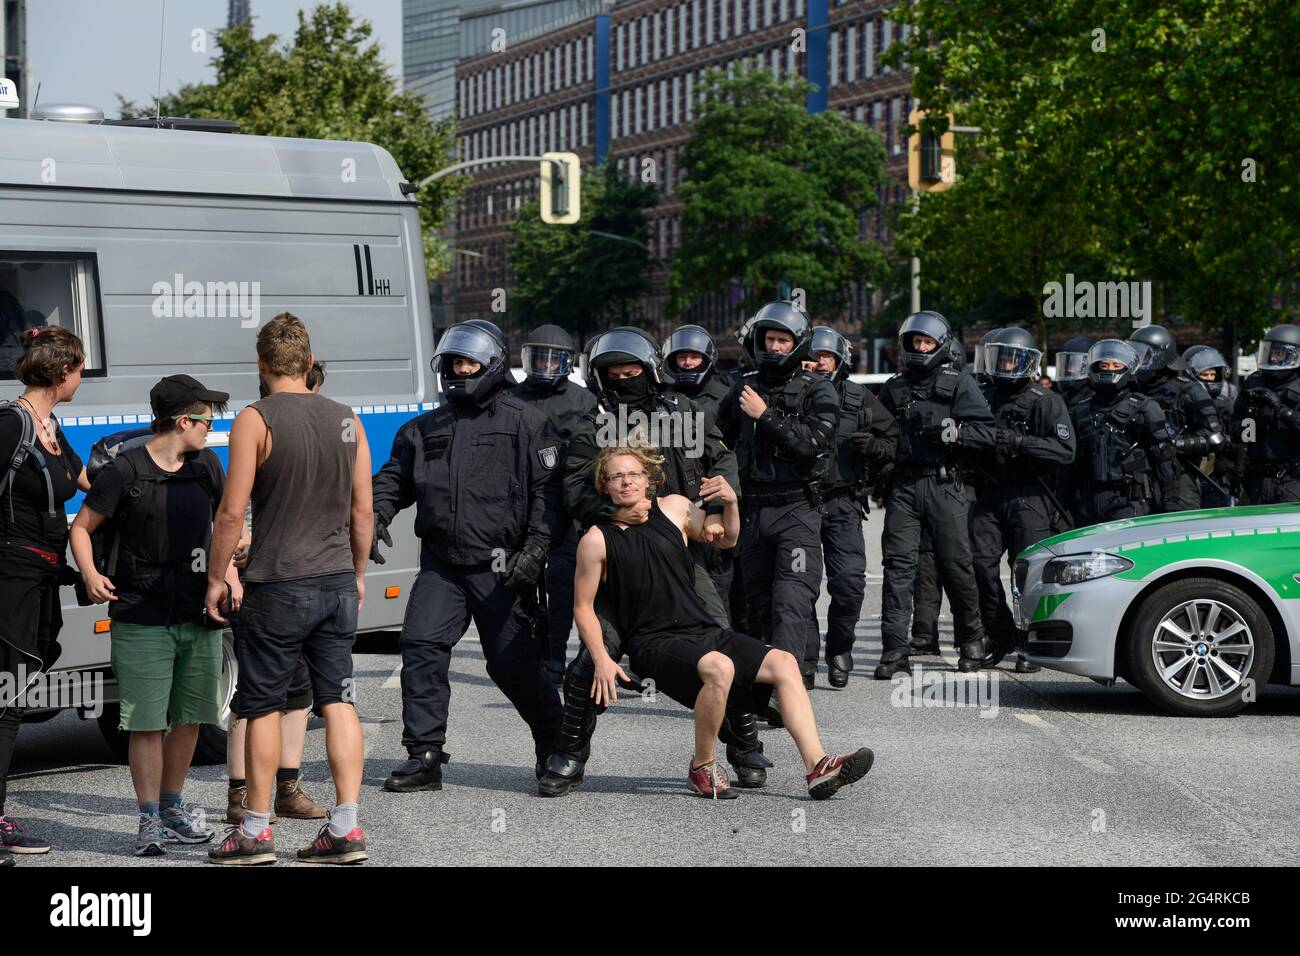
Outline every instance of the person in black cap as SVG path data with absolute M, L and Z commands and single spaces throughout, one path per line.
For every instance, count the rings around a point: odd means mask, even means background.
M 150 393 L 154 433 L 147 443 L 123 450 L 99 471 L 70 531 L 71 548 L 89 597 L 96 605 L 107 602 L 112 627 L 111 658 L 120 694 L 120 727 L 130 733 L 129 759 L 139 807 L 138 834 L 134 852 L 139 856 L 163 856 L 165 842 L 201 843 L 214 837 L 199 808 L 182 800 L 182 789 L 202 723 L 220 723 L 221 632 L 208 627 L 204 614 L 207 563 L 214 513 L 224 488 L 224 471 L 215 453 L 205 447 L 215 417 L 225 410 L 229 394 L 208 389 L 187 374 L 162 378 Z M 232 606 L 240 604 L 243 591 L 232 561 L 225 574 Z M 97 559 L 91 536 L 105 526 L 101 552 Z
M 557 325 L 548 324 L 537 327 L 528 334 L 520 356 L 526 378 L 513 389 L 517 398 L 541 410 L 561 437 L 560 456 L 562 460 L 582 418 L 597 411 L 597 401 L 593 393 L 568 378 L 575 367 L 576 346 L 569 333 Z M 573 625 L 573 586 L 578 530 L 566 511 L 562 511 L 559 524 L 566 529 L 565 537 L 548 554 L 543 580 L 546 599 L 546 654 L 544 666 L 552 682 L 559 687 L 563 683 L 568 639 Z

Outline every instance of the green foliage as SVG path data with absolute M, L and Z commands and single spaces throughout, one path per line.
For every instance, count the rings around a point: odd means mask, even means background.
M 284 45 L 275 34 L 257 39 L 247 22 L 217 34 L 218 52 L 213 58 L 215 83 L 189 84 L 163 97 L 159 105 L 162 115 L 229 118 L 238 122 L 244 134 L 368 142 L 390 151 L 406 179 L 415 182 L 456 162 L 453 120 L 431 125 L 419 97 L 398 91 L 367 20 L 355 21 L 346 3 L 317 6 L 308 17 L 300 10 L 293 42 Z M 448 270 L 450 254 L 435 233 L 445 224 L 450 200 L 463 189 L 465 179 L 449 177 L 427 185 L 420 193 L 422 230 L 428 275 L 432 278 Z M 154 115 L 154 106 L 140 106 L 118 97 L 122 117 Z
M 718 70 L 707 72 L 682 163 L 687 175 L 679 190 L 684 205 L 681 245 L 674 254 L 669 310 L 678 315 L 692 300 L 708 294 L 726 292 L 733 277 L 741 282 L 747 293 L 739 308 L 748 311 L 775 297 L 781 280 L 804 290 L 811 316 L 834 314 L 846 302 L 851 281 L 871 286 L 883 277 L 886 263 L 881 246 L 861 237 L 860 214 L 877 206 L 877 188 L 884 182 L 884 149 L 877 134 L 832 112 L 810 115 L 806 111 L 806 81 L 777 82 L 766 69 L 739 69 L 733 78 Z
M 956 289 L 966 303 L 989 291 L 1030 291 L 1041 302 L 1040 274 L 1050 281 L 1072 270 L 1082 279 L 1152 279 L 1159 308 L 1177 306 L 1183 318 L 1210 328 L 1230 325 L 1247 336 L 1287 317 L 1273 302 L 1300 274 L 1300 198 L 1296 178 L 1300 131 L 1288 118 L 1300 98 L 1300 76 L 1294 69 L 1294 38 L 1300 28 L 1300 7 L 1282 0 L 1058 0 L 1052 3 L 973 0 L 905 0 L 895 15 L 917 27 L 895 53 L 914 68 L 913 94 L 924 108 L 955 113 L 958 124 L 982 127 L 975 144 L 959 152 L 959 185 L 927 199 L 904 226 L 903 246 L 923 249 L 923 277 Z M 1255 163 L 1256 182 L 1243 181 L 1243 162 Z
M 644 273 L 651 264 L 645 247 L 650 237 L 645 210 L 654 206 L 658 198 L 655 186 L 624 176 L 612 162 L 587 172 L 582 177 L 581 218 L 571 226 L 542 223 L 536 200 L 523 206 L 510 227 L 514 237 L 508 250 L 514 279 L 509 302 L 523 330 L 551 322 L 572 331 L 582 346 L 597 331 L 614 324 L 629 324 L 629 306 L 650 289 Z M 596 233 L 626 237 L 630 243 Z

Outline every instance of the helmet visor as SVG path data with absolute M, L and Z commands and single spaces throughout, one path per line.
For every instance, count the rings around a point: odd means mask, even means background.
M 1146 343 L 1130 341 L 1129 344 L 1133 350 L 1137 358 L 1137 364 L 1135 368 L 1138 370 L 1143 370 L 1151 368 L 1156 355 L 1156 350 Z
M 899 335 L 900 344 L 908 351 L 912 351 L 911 344 L 913 335 L 920 334 L 928 336 L 941 345 L 951 333 L 949 326 L 937 316 L 931 313 L 922 312 L 910 315 L 900 328 Z
M 713 343 L 709 335 L 704 330 L 697 327 L 685 327 L 675 330 L 664 345 L 663 355 L 667 359 L 679 351 L 691 351 L 699 353 L 707 360 L 711 359 L 715 351 Z
M 1041 361 L 1042 351 L 1021 346 L 991 343 L 985 345 L 985 373 L 998 378 L 1019 379 L 1038 373 Z
M 1078 352 L 1058 352 L 1056 356 L 1056 374 L 1057 380 L 1063 382 L 1084 380 L 1087 376 L 1088 353 Z
M 566 379 L 572 370 L 572 354 L 569 350 L 551 346 L 537 345 L 524 345 L 521 354 L 521 359 L 526 377 L 533 380 L 554 383 Z
M 499 360 L 504 358 L 500 343 L 482 329 L 465 325 L 458 325 L 446 330 L 433 356 L 436 368 L 436 361 L 445 357 L 461 357 L 470 359 L 485 366 L 490 364 L 494 359 Z
M 1142 343 L 1130 343 L 1115 339 L 1106 339 L 1095 344 L 1088 353 L 1088 365 L 1090 369 L 1104 361 L 1110 361 L 1117 362 L 1129 369 L 1135 369 L 1138 365 L 1139 359 L 1136 347 Z
M 1260 370 L 1282 370 L 1300 368 L 1300 346 L 1290 344 L 1282 342 L 1265 339 L 1260 344 L 1257 355 L 1257 365 Z
M 653 369 L 656 356 L 652 343 L 645 336 L 626 330 L 612 330 L 601 335 L 594 343 L 590 351 L 591 368 L 601 368 L 617 364 L 637 362 Z

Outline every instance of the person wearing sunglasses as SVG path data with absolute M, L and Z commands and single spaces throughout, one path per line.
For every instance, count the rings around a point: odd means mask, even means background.
M 208 389 L 187 374 L 164 377 L 150 392 L 154 434 L 146 444 L 123 451 L 98 473 L 70 531 L 72 551 L 90 599 L 97 604 L 107 603 L 111 627 L 111 659 L 120 694 L 121 729 L 130 732 L 129 761 L 139 806 L 136 856 L 162 856 L 165 843 L 204 843 L 214 836 L 202 810 L 181 798 L 201 724 L 220 721 L 221 632 L 205 622 L 206 564 L 214 513 L 225 486 L 220 459 L 205 444 L 215 418 L 226 410 L 229 394 Z M 232 604 L 237 607 L 243 594 L 233 564 L 225 570 Z M 92 537 L 102 526 L 100 555 L 96 556 Z

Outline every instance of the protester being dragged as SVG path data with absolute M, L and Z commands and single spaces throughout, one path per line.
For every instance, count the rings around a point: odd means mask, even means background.
M 221 631 L 205 618 L 206 564 L 214 513 L 224 488 L 224 473 L 216 453 L 204 447 L 215 417 L 225 411 L 229 394 L 207 389 L 191 376 L 181 374 L 165 377 L 150 391 L 153 436 L 144 444 L 125 448 L 99 471 L 71 529 L 71 547 L 89 598 L 96 604 L 107 603 L 111 626 L 111 659 L 120 694 L 120 729 L 130 733 L 129 762 L 139 807 L 136 856 L 162 856 L 165 842 L 202 843 L 214 837 L 203 810 L 183 800 L 183 787 L 202 725 L 220 722 Z M 243 590 L 232 565 L 225 574 L 233 606 L 240 602 Z

